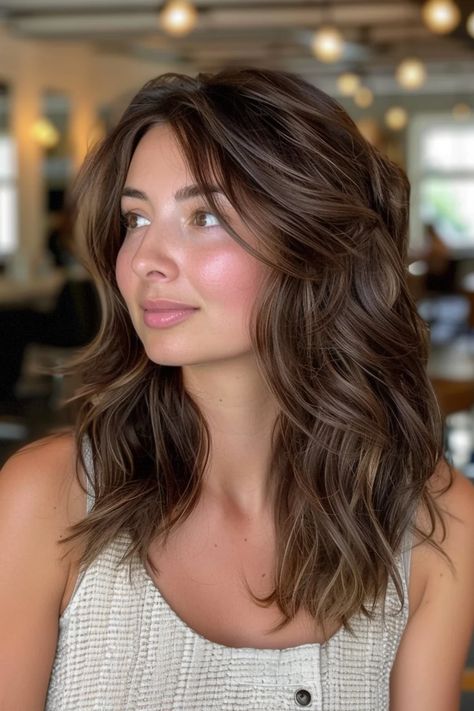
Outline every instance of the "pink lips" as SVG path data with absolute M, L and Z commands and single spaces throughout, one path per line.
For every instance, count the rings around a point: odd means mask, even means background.
M 187 319 L 198 309 L 190 305 L 163 299 L 153 300 L 145 300 L 141 305 L 144 311 L 144 323 L 151 328 L 164 328 L 181 322 Z

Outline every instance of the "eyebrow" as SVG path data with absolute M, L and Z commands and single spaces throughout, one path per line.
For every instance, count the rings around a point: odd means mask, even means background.
M 192 184 L 179 189 L 175 194 L 174 197 L 176 201 L 183 201 L 198 196 L 204 195 L 198 185 Z M 122 192 L 122 197 L 129 197 L 149 201 L 149 199 L 144 192 L 132 187 L 125 186 Z M 221 189 L 217 186 L 211 185 L 207 187 L 207 193 L 217 193 L 225 196 Z

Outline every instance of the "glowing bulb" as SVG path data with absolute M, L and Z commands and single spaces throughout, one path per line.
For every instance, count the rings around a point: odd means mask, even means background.
M 373 92 L 369 88 L 364 86 L 360 86 L 355 92 L 353 96 L 355 104 L 362 108 L 366 108 L 372 104 L 373 100 Z
M 342 56 L 344 48 L 344 42 L 341 33 L 334 27 L 326 26 L 319 29 L 315 34 L 312 43 L 312 50 L 315 56 L 320 60 L 324 62 L 333 62 L 339 60 Z
M 60 139 L 60 134 L 56 127 L 52 124 L 50 120 L 46 118 L 39 118 L 34 123 L 31 130 L 32 135 L 39 145 L 47 149 L 52 148 L 58 144 Z
M 424 82 L 426 78 L 426 72 L 424 64 L 420 60 L 411 58 L 402 61 L 398 66 L 396 72 L 396 78 L 399 84 L 405 88 L 410 89 L 415 89 L 421 86 Z
M 403 107 L 397 106 L 393 106 L 386 111 L 385 116 L 385 122 L 388 127 L 393 130 L 399 130 L 403 129 L 406 125 L 408 120 L 408 116 L 406 111 Z
M 165 6 L 161 12 L 159 17 L 162 28 L 171 35 L 178 36 L 182 36 L 190 32 L 197 22 L 197 12 L 193 5 L 185 0 L 171 0 Z
M 340 75 L 337 80 L 337 85 L 341 93 L 346 96 L 352 96 L 358 88 L 360 84 L 360 77 L 352 72 L 347 72 Z
M 469 35 L 474 38 L 474 12 L 472 12 L 468 17 L 466 23 L 466 28 Z
M 458 24 L 460 20 L 460 12 L 458 6 L 451 0 L 428 0 L 422 8 L 422 16 L 425 23 L 432 32 L 442 34 L 451 32 Z

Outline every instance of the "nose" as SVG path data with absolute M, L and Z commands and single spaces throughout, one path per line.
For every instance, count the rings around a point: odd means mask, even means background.
M 151 226 L 144 230 L 134 249 L 131 261 L 131 266 L 136 275 L 142 279 L 152 280 L 157 279 L 162 280 L 164 279 L 169 280 L 175 278 L 179 271 L 177 259 L 176 250 L 173 246 L 172 238 L 162 233 L 158 236 L 156 230 Z

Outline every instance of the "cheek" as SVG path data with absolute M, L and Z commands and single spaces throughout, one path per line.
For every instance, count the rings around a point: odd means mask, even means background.
M 264 265 L 259 262 L 240 248 L 238 251 L 231 250 L 215 254 L 199 262 L 195 262 L 196 276 L 205 290 L 207 296 L 223 305 L 239 309 L 246 306 L 250 307 L 254 300 L 263 276 Z

